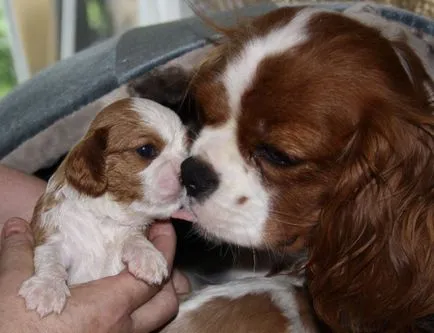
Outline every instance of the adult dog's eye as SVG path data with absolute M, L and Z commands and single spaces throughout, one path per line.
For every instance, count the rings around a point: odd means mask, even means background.
M 279 150 L 272 146 L 266 144 L 262 144 L 256 147 L 255 153 L 255 157 L 263 159 L 270 164 L 281 167 L 295 166 L 303 162 L 303 161 L 293 156 L 291 156 Z
M 135 151 L 142 157 L 148 159 L 152 159 L 158 156 L 158 151 L 155 146 L 154 146 L 151 144 L 147 144 L 145 145 L 140 147 Z

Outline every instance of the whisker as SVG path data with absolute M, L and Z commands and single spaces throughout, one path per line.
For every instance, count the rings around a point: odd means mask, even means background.
M 237 254 L 234 252 L 233 245 L 231 244 L 229 244 L 228 247 L 230 249 L 232 256 L 232 265 L 235 266 L 237 258 L 238 258 Z
M 273 214 L 278 215 L 279 219 L 278 218 L 278 222 L 283 224 L 292 225 L 296 227 L 301 227 L 299 226 L 307 227 L 311 227 L 316 225 L 317 223 L 316 222 L 312 222 L 312 219 L 307 217 L 293 215 L 286 212 L 270 209 L 269 213 Z M 287 218 L 292 220 L 296 220 L 299 222 L 293 222 L 285 221 L 280 219 L 282 217 Z
M 253 272 L 256 272 L 257 260 L 256 256 L 256 252 L 254 248 L 253 247 L 251 248 L 252 252 L 253 268 Z
M 195 240 L 200 239 L 200 236 L 194 228 L 191 228 L 187 233 L 185 236 L 185 239 L 192 240 L 190 239 Z M 195 237 L 197 238 L 194 238 Z
M 207 276 L 203 274 L 200 274 L 196 272 L 191 272 L 192 275 L 198 278 L 203 282 L 204 282 L 208 285 L 215 285 L 219 284 L 219 283 L 213 280 L 212 277 Z

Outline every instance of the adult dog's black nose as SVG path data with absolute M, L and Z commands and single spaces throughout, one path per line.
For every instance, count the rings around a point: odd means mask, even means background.
M 218 176 L 210 164 L 207 163 L 198 158 L 192 157 L 188 157 L 181 165 L 181 179 L 182 183 L 185 187 L 188 195 L 197 199 L 204 199 L 211 194 L 217 189 L 219 182 Z

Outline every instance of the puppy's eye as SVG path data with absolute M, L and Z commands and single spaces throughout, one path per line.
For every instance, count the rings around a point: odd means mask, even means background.
M 146 145 L 139 147 L 136 151 L 140 156 L 147 159 L 151 159 L 155 158 L 158 154 L 156 147 L 151 144 L 146 144 Z
M 281 167 L 294 166 L 301 163 L 303 161 L 293 156 L 291 156 L 277 149 L 272 146 L 266 144 L 262 144 L 256 147 L 255 153 L 255 157 L 263 159 L 270 164 Z

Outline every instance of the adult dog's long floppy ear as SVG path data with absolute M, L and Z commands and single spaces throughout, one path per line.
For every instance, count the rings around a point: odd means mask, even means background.
M 67 181 L 80 192 L 93 197 L 97 197 L 103 194 L 107 187 L 106 164 L 106 151 L 108 135 L 108 130 L 104 128 L 99 128 L 87 134 L 85 138 L 72 149 L 65 162 L 65 172 Z
M 309 286 L 317 313 L 335 332 L 416 332 L 414 326 L 417 320 L 434 312 L 434 141 L 433 136 L 434 118 L 429 112 L 416 109 L 396 96 L 395 100 L 371 101 L 367 107 L 376 111 L 367 115 L 352 138 L 341 160 L 343 171 L 320 217 L 318 228 L 313 232 L 310 257 L 307 267 Z

